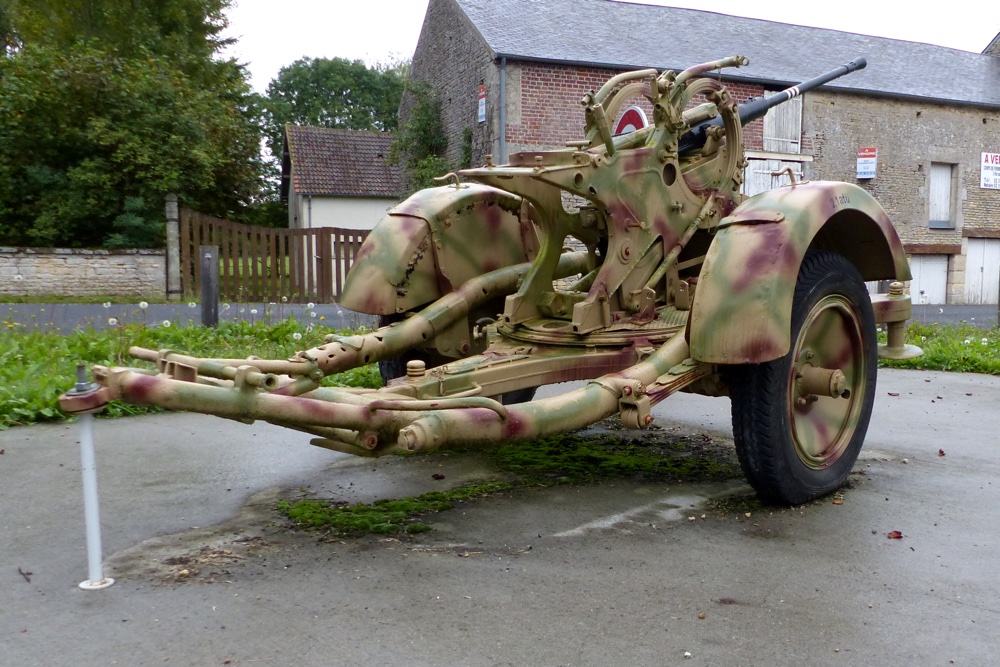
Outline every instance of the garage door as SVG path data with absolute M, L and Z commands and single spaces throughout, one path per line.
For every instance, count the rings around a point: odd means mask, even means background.
M 1000 239 L 979 239 L 973 238 L 968 240 L 967 252 L 965 293 L 966 303 L 973 304 L 997 304 L 1000 296 Z
M 912 255 L 910 259 L 911 272 L 913 277 L 910 286 L 911 301 L 916 304 L 946 304 L 947 286 L 948 255 Z

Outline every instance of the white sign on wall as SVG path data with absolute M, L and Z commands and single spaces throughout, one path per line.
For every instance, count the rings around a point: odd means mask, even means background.
M 486 88 L 484 85 L 480 85 L 478 93 L 478 98 L 477 121 L 481 123 L 486 121 Z
M 877 167 L 877 147 L 860 147 L 857 153 L 857 179 L 872 179 L 876 177 Z
M 983 152 L 981 163 L 981 183 L 980 187 L 984 189 L 1000 189 L 1000 153 L 989 153 Z

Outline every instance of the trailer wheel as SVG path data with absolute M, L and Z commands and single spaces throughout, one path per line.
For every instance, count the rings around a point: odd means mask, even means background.
M 799 270 L 793 301 L 791 327 L 792 343 L 790 352 L 784 357 L 760 364 L 730 367 L 729 375 L 735 445 L 744 474 L 763 500 L 785 504 L 799 504 L 840 488 L 850 473 L 864 441 L 871 414 L 876 383 L 877 345 L 872 305 L 858 270 L 841 255 L 825 251 L 808 252 Z

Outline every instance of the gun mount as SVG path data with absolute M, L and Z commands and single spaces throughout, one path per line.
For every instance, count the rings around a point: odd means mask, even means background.
M 763 101 L 736 104 L 721 80 L 700 75 L 748 63 L 736 55 L 679 72 L 650 70 L 622 73 L 583 97 L 585 136 L 564 149 L 515 153 L 507 164 L 462 170 L 452 184 L 418 192 L 391 211 L 366 240 L 340 302 L 350 309 L 382 316 L 385 326 L 363 336 L 330 336 L 324 344 L 283 361 L 192 358 L 175 352 L 132 349 L 133 357 L 153 362 L 156 369 L 96 368 L 103 398 L 245 420 L 260 419 L 310 433 L 315 445 L 363 456 L 510 441 L 574 430 L 617 414 L 627 428 L 642 429 L 651 422 L 651 407 L 680 390 L 731 397 L 736 447 L 747 479 L 766 500 L 796 504 L 838 488 L 847 477 L 863 443 L 872 408 L 878 354 L 897 358 L 921 353 L 901 341 L 911 302 L 897 281 L 889 294 L 868 296 L 863 280 L 908 281 L 910 272 L 899 239 L 883 209 L 861 188 L 841 182 L 802 182 L 748 198 L 740 193 L 744 166 L 742 126 L 784 99 L 865 65 L 862 59 Z M 391 380 L 379 391 L 320 387 L 323 376 L 376 361 Z M 653 110 L 653 125 L 625 136 L 611 136 L 610 123 L 636 94 L 645 96 Z M 530 400 L 536 386 L 584 379 L 584 386 L 552 398 Z M 888 323 L 889 345 L 876 347 L 875 323 Z

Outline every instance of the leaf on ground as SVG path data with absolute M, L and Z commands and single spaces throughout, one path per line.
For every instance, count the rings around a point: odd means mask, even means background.
M 891 531 L 886 535 L 890 539 L 901 539 L 903 538 L 903 534 L 899 531 L 897 530 L 893 530 L 895 531 Z

